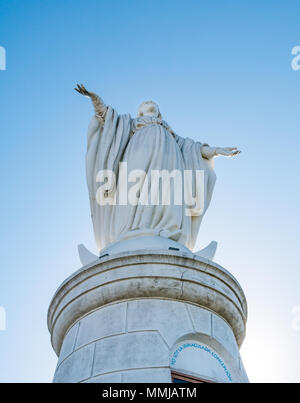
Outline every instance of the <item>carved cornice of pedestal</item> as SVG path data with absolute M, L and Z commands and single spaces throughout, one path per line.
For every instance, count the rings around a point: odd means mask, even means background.
M 66 333 L 73 324 L 92 311 L 105 305 L 133 299 L 146 298 L 167 299 L 184 302 L 204 307 L 219 315 L 231 326 L 239 346 L 241 345 L 245 335 L 245 327 L 247 316 L 247 304 L 242 288 L 234 277 L 227 271 L 216 263 L 192 254 L 188 254 L 180 252 L 160 250 L 151 251 L 147 250 L 140 250 L 104 257 L 91 264 L 80 269 L 65 280 L 56 292 L 51 302 L 48 313 L 48 325 L 54 350 L 58 355 Z

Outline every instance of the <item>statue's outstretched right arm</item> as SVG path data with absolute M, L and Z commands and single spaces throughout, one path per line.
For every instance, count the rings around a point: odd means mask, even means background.
M 102 99 L 96 94 L 92 92 L 87 91 L 85 87 L 84 87 L 82 83 L 81 85 L 77 84 L 77 86 L 75 90 L 82 95 L 86 96 L 90 98 L 93 104 L 96 118 L 103 124 L 105 120 L 106 114 L 108 108 L 104 103 Z
M 239 150 L 235 147 L 211 147 L 206 144 L 201 148 L 201 150 L 202 156 L 207 159 L 210 159 L 214 157 L 222 155 L 223 156 L 228 157 L 232 157 L 238 155 L 241 151 Z

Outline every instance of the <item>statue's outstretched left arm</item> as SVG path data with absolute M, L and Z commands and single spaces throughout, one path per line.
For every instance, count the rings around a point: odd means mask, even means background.
M 239 150 L 235 147 L 211 147 L 207 145 L 204 145 L 201 149 L 202 156 L 207 159 L 210 159 L 214 157 L 222 155 L 223 156 L 228 157 L 232 157 L 238 155 L 241 151 Z
M 84 87 L 82 83 L 81 85 L 77 84 L 77 86 L 75 90 L 82 95 L 86 96 L 90 98 L 93 104 L 96 118 L 102 123 L 104 123 L 108 107 L 104 104 L 103 100 L 96 94 L 92 92 L 87 91 L 85 87 Z

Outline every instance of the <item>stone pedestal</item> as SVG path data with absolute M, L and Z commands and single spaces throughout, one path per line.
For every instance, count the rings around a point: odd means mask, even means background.
M 171 382 L 171 371 L 215 382 L 248 382 L 239 353 L 239 347 L 244 339 L 247 308 L 245 296 L 239 284 L 233 276 L 223 268 L 213 262 L 197 256 L 192 253 L 172 250 L 146 250 L 130 251 L 105 256 L 71 275 L 58 289 L 50 305 L 48 316 L 48 323 L 53 347 L 59 358 L 53 382 Z

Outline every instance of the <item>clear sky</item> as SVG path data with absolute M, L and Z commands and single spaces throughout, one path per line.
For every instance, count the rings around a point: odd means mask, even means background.
M 55 369 L 56 357 L 51 347 L 46 323 L 47 309 L 53 294 L 62 281 L 80 266 L 76 248 L 80 242 L 96 253 L 91 223 L 85 173 L 86 130 L 93 111 L 89 101 L 72 90 L 76 82 L 83 83 L 122 113 L 129 112 L 134 116 L 139 102 L 150 98 L 158 102 L 164 118 L 179 135 L 219 146 L 238 146 L 243 152 L 237 159 L 216 159 L 216 170 L 218 178 L 212 203 L 201 228 L 196 249 L 206 246 L 212 239 L 219 242 L 216 261 L 234 274 L 246 293 L 249 309 L 247 335 L 241 352 L 250 380 L 273 382 L 300 381 L 300 332 L 295 325 L 300 323 L 291 311 L 300 306 L 299 223 L 300 192 L 299 187 L 299 134 L 300 72 L 291 68 L 293 46 L 300 46 L 300 2 L 295 0 L 210 1 L 188 0 L 51 0 L 0 0 L 0 45 L 6 49 L 6 70 L 0 71 L 1 195 L 1 264 L 0 305 L 6 309 L 7 331 L 0 331 L 0 381 L 50 382 Z

